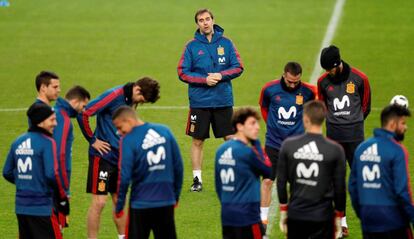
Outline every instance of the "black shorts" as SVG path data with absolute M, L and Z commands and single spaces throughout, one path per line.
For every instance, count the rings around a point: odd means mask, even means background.
M 354 153 L 356 149 L 359 145 L 359 144 L 363 142 L 364 141 L 356 141 L 354 142 L 337 142 L 343 147 L 345 154 L 345 156 L 350 168 L 352 167 L 353 160 L 354 154 Z
M 176 239 L 176 234 L 174 218 L 174 206 L 167 206 L 165 207 L 152 208 L 144 209 L 136 209 L 130 208 L 128 218 L 128 224 L 126 232 L 126 238 L 133 239 L 148 239 L 152 230 L 155 239 Z
M 288 218 L 287 222 L 288 232 L 287 238 L 292 239 L 301 239 L 305 238 L 330 239 L 334 238 L 334 218 L 331 220 L 319 222 L 309 221 L 297 220 Z
M 279 159 L 279 150 L 268 146 L 265 146 L 265 151 L 269 158 L 272 164 L 272 169 L 270 177 L 267 178 L 271 180 L 273 181 L 276 179 L 277 173 L 277 163 Z M 268 177 L 263 177 L 266 178 Z
M 221 138 L 230 135 L 235 134 L 231 124 L 231 120 L 233 112 L 233 107 L 225 107 L 223 108 L 190 108 L 187 124 L 186 130 L 186 134 L 194 138 L 199 139 L 204 139 L 209 138 L 210 124 L 211 123 L 214 135 L 217 138 Z
M 18 225 L 19 231 L 19 239 L 62 239 L 62 237 L 57 220 L 54 214 L 50 216 L 37 216 L 17 214 Z
M 222 227 L 223 239 L 262 239 L 265 234 L 265 230 L 262 223 L 261 222 L 252 225 L 240 227 L 232 226 L 224 226 Z
M 413 239 L 413 235 L 410 226 L 408 226 L 408 227 L 390 231 L 384 232 L 377 232 L 373 233 L 367 232 L 363 232 L 363 238 L 366 239 L 397 239 L 395 238 L 402 239 Z
M 87 193 L 90 193 L 98 195 L 107 195 L 109 191 L 109 193 L 116 193 L 117 189 L 118 169 L 117 165 L 113 165 L 98 156 L 90 155 L 89 158 L 88 176 L 87 183 L 87 190 L 86 188 Z

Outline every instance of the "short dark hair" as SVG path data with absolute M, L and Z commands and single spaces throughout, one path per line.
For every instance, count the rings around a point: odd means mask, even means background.
M 234 112 L 231 121 L 231 123 L 234 130 L 237 131 L 237 124 L 244 124 L 246 120 L 250 117 L 253 117 L 258 120 L 261 118 L 258 112 L 254 109 L 250 107 L 243 107 L 241 108 L 240 108 Z
M 159 95 L 160 87 L 159 83 L 155 80 L 149 77 L 143 77 L 135 82 L 135 85 L 139 86 L 141 88 L 140 91 L 146 101 L 149 102 L 153 103 L 157 101 L 160 97 Z
M 195 23 L 199 22 L 198 21 L 198 16 L 204 13 L 209 13 L 211 17 L 211 19 L 214 19 L 213 13 L 208 9 L 206 8 L 202 9 L 199 9 L 195 14 L 195 18 L 194 16 L 195 20 Z
M 405 117 L 410 117 L 411 115 L 411 113 L 408 108 L 405 107 L 397 104 L 392 104 L 387 106 L 382 110 L 381 115 L 381 126 L 384 127 L 392 120 L 402 117 L 407 116 Z
M 136 119 L 137 118 L 135 110 L 132 107 L 124 105 L 125 106 L 120 106 L 120 107 L 116 109 L 112 115 L 112 121 L 116 120 L 115 119 L 123 117 L 132 118 Z
M 67 92 L 65 96 L 65 99 L 70 100 L 75 99 L 82 100 L 91 99 L 90 94 L 84 87 L 77 85 L 76 85 L 67 91 Z
M 302 68 L 300 64 L 296 62 L 289 62 L 285 65 L 284 69 L 284 73 L 286 73 L 288 72 L 295 76 L 300 75 L 298 74 L 302 74 Z
M 309 117 L 311 124 L 316 125 L 317 125 L 321 126 L 325 119 L 327 114 L 327 110 L 325 105 L 323 101 L 317 100 L 313 100 L 306 103 L 305 104 L 303 109 L 303 113 Z
M 47 86 L 50 84 L 51 79 L 58 79 L 59 81 L 59 77 L 56 73 L 49 71 L 42 71 L 36 76 L 35 81 L 37 91 L 39 91 L 41 86 L 43 84 Z

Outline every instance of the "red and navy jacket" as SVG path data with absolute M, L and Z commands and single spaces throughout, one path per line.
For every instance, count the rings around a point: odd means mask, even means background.
M 307 102 L 315 99 L 317 95 L 316 90 L 316 86 L 307 83 L 301 82 L 293 89 L 288 89 L 283 77 L 279 80 L 274 80 L 269 82 L 262 88 L 259 103 L 261 110 L 262 116 L 265 121 L 267 126 L 266 137 L 266 146 L 279 150 L 282 143 L 287 137 L 304 133 L 303 120 L 302 122 L 303 112 L 303 105 Z
M 346 63 L 342 61 L 343 65 L 343 70 L 339 75 L 332 77 L 326 73 L 321 76 L 318 81 L 318 98 L 325 102 L 328 112 L 326 122 L 327 132 L 327 136 L 332 139 L 339 142 L 349 142 L 362 141 L 364 138 L 364 119 L 369 115 L 371 108 L 371 94 L 369 81 L 367 76 L 356 68 L 352 68 Z
M 146 123 L 133 128 L 131 132 L 122 137 L 120 141 L 120 158 L 118 166 L 119 170 L 118 180 L 116 213 L 120 213 L 124 207 L 129 186 L 131 185 L 130 199 L 129 202 L 131 208 L 138 209 L 162 207 L 174 205 L 178 202 L 182 186 L 183 178 L 183 165 L 181 155 L 176 141 L 170 130 L 165 126 L 157 124 Z
M 3 169 L 3 177 L 8 181 L 16 185 L 15 204 L 15 210 L 16 214 L 39 216 L 51 216 L 53 205 L 53 195 L 58 194 L 61 198 L 65 198 L 66 194 L 59 176 L 55 141 L 50 134 L 39 128 L 33 125 L 28 132 L 18 137 L 12 144 Z
M 192 108 L 201 108 L 224 107 L 233 106 L 233 97 L 231 80 L 241 75 L 243 71 L 243 65 L 238 52 L 231 40 L 223 36 L 224 31 L 219 25 L 214 25 L 214 34 L 210 43 L 205 35 L 200 34 L 199 29 L 195 33 L 194 39 L 189 42 L 185 47 L 177 68 L 179 79 L 188 84 L 188 91 L 190 106 Z M 216 86 L 208 86 L 206 82 L 208 73 L 221 73 L 222 79 Z
M 129 83 L 122 86 L 118 86 L 108 90 L 93 100 L 88 103 L 84 111 L 78 115 L 78 121 L 81 130 L 84 136 L 90 144 L 89 150 L 89 154 L 93 156 L 98 156 L 114 165 L 118 165 L 119 148 L 118 146 L 120 137 L 117 133 L 117 129 L 112 122 L 112 115 L 115 110 L 124 105 L 132 106 L 132 87 L 133 83 Z M 97 139 L 102 140 L 110 144 L 111 148 L 110 152 L 102 155 L 91 146 Z M 96 114 L 96 127 L 94 133 L 92 130 L 88 119 Z
M 362 230 L 365 232 L 383 232 L 398 229 L 409 226 L 409 222 L 414 223 L 414 208 L 410 183 L 408 160 L 408 153 L 405 147 L 394 139 L 395 134 L 389 131 L 382 129 L 375 129 L 373 137 L 360 144 L 355 152 L 351 173 L 349 179 L 349 190 L 353 207 L 357 215 L 361 219 Z
M 223 226 L 246 226 L 255 224 L 261 221 L 260 216 L 260 177 L 264 176 L 268 177 L 271 172 L 271 162 L 263 151 L 258 140 L 252 142 L 253 147 L 247 145 L 243 142 L 237 139 L 233 139 L 226 142 L 219 147 L 216 153 L 215 162 L 215 186 L 218 197 L 221 203 L 221 218 Z
M 74 138 L 73 133 L 73 126 L 70 118 L 75 118 L 78 114 L 66 100 L 62 98 L 58 98 L 54 107 L 56 115 L 57 125 L 54 129 L 53 133 L 53 137 L 56 143 L 57 147 L 57 154 L 59 166 L 59 173 L 65 189 L 66 193 L 70 194 L 69 193 L 70 180 L 71 172 L 72 150 L 72 146 Z

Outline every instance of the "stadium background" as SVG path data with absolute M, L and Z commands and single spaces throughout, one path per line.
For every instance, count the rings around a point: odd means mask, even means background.
M 99 1 L 95 0 L 49 1 L 10 1 L 10 7 L 0 7 L 0 88 L 3 92 L 0 96 L 0 164 L 2 168 L 11 142 L 28 128 L 25 110 L 35 99 L 34 77 L 40 70 L 49 69 L 58 73 L 61 78 L 62 95 L 74 84 L 85 86 L 91 93 L 93 98 L 107 89 L 147 75 L 155 77 L 161 84 L 161 99 L 156 104 L 139 108 L 138 113 L 144 120 L 166 124 L 172 129 L 179 143 L 185 163 L 185 179 L 179 207 L 176 210 L 176 222 L 179 238 L 220 238 L 221 233 L 219 205 L 214 189 L 213 166 L 214 153 L 221 140 L 208 140 L 205 146 L 205 162 L 203 168 L 204 190 L 201 194 L 188 192 L 192 177 L 189 156 L 190 138 L 184 135 L 187 113 L 187 86 L 177 79 L 176 67 L 185 43 L 192 38 L 195 30 L 194 13 L 199 8 L 208 7 L 214 12 L 216 22 L 225 29 L 225 34 L 233 40 L 241 55 L 245 69 L 241 77 L 233 81 L 235 106 L 257 105 L 260 90 L 264 83 L 280 76 L 285 63 L 292 60 L 300 62 L 304 69 L 303 80 L 308 82 L 335 3 L 333 0 L 293 1 L 289 0 L 257 1 L 242 0 L 236 1 L 148 1 Z M 373 127 L 378 126 L 380 109 L 396 94 L 405 94 L 414 105 L 414 89 L 410 73 L 414 64 L 414 27 L 414 1 L 398 0 L 347 0 L 332 42 L 340 47 L 343 59 L 368 74 L 372 91 L 372 111 L 366 122 L 366 137 L 371 136 Z M 73 155 L 72 193 L 70 227 L 64 233 L 64 238 L 86 238 L 86 214 L 91 197 L 85 193 L 85 183 L 87 171 L 87 145 L 75 121 L 75 137 Z M 14 186 L 0 179 L 0 238 L 17 238 L 17 224 L 14 212 Z M 101 220 L 100 238 L 116 238 L 116 231 L 111 218 L 111 207 L 108 203 Z M 361 238 L 358 220 L 348 203 L 348 221 L 350 228 L 350 238 Z M 404 142 L 410 153 L 414 156 L 414 119 L 409 120 L 410 129 Z M 274 223 L 271 238 L 283 238 Z M 266 129 L 262 124 L 261 140 Z M 412 162 L 410 168 L 411 175 L 414 167 Z

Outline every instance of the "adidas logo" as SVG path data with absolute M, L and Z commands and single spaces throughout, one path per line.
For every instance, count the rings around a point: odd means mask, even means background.
M 372 145 L 365 150 L 360 157 L 361 162 L 362 161 L 379 162 L 381 161 L 381 157 L 378 154 L 378 148 L 377 143 L 376 143 Z
M 159 144 L 162 144 L 166 142 L 166 139 L 159 134 L 154 130 L 153 129 L 149 129 L 147 132 L 143 141 L 142 148 L 145 150 Z
M 322 161 L 323 159 L 323 155 L 319 153 L 319 151 L 315 142 L 316 141 L 312 141 L 298 149 L 293 155 L 294 158 L 297 159 L 304 159 L 311 160 Z
M 15 151 L 15 154 L 18 155 L 33 155 L 34 153 L 33 149 L 31 147 L 31 138 L 29 138 L 27 139 L 21 143 Z
M 232 153 L 232 148 L 230 147 L 221 155 L 219 161 L 218 159 L 218 163 L 221 165 L 224 165 L 235 166 L 236 162 L 233 158 Z

